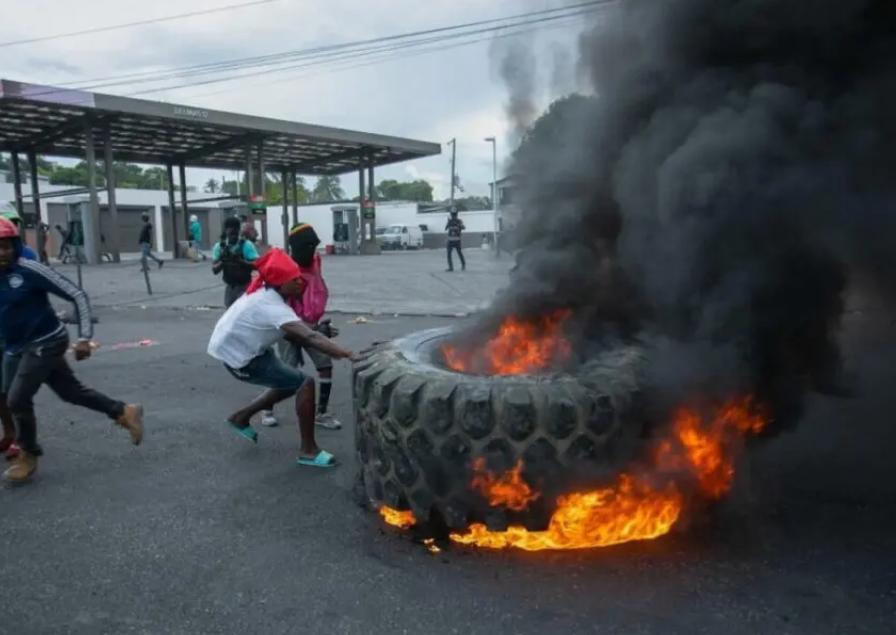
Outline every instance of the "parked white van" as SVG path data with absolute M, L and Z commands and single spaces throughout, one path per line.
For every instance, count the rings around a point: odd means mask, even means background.
M 376 239 L 382 250 L 396 250 L 421 249 L 424 243 L 422 230 L 419 226 L 400 224 L 393 224 L 385 227 L 376 229 Z

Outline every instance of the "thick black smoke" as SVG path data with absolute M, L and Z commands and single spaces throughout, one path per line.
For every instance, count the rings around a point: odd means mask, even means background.
M 531 129 L 512 162 L 524 213 L 516 232 L 519 269 L 487 320 L 509 313 L 536 315 L 561 307 L 574 308 L 573 337 L 582 356 L 620 337 L 659 341 L 654 369 L 666 386 L 684 390 L 703 384 L 754 391 L 782 424 L 798 419 L 803 395 L 810 389 L 835 394 L 845 386 L 837 335 L 846 289 L 857 280 L 889 301 L 896 292 L 896 1 L 876 0 L 622 0 L 580 40 L 578 64 L 588 75 L 595 96 L 574 96 L 559 103 Z

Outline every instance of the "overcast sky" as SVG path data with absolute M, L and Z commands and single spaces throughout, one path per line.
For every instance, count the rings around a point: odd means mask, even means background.
M 237 80 L 139 95 L 148 98 L 236 112 L 420 139 L 440 143 L 457 138 L 457 170 L 466 189 L 475 194 L 486 194 L 492 173 L 491 147 L 482 140 L 490 135 L 498 137 L 499 169 L 510 148 L 512 126 L 507 117 L 508 92 L 497 69 L 511 39 L 486 34 L 469 37 L 473 44 L 445 49 L 460 39 L 432 45 L 442 49 L 424 53 L 422 47 L 408 48 L 374 64 L 370 56 L 285 70 Z M 269 4 L 103 33 L 0 48 L 0 78 L 64 86 L 117 75 L 221 61 L 355 41 L 508 16 L 562 4 L 562 0 L 457 0 L 427 3 L 416 0 L 384 0 L 374 3 L 357 0 L 281 0 Z M 103 0 L 31 0 L 11 3 L 0 18 L 0 43 L 63 33 L 243 3 L 248 0 L 155 0 L 151 3 L 130 3 L 131 9 Z M 543 108 L 557 89 L 558 59 L 571 66 L 571 56 L 561 52 L 573 46 L 578 27 L 567 20 L 561 25 L 529 31 L 515 42 L 538 53 L 543 80 L 534 100 Z M 449 178 L 450 148 L 444 144 L 441 156 L 381 169 L 376 180 L 426 178 L 436 187 L 436 196 L 444 196 Z M 130 96 L 161 84 L 133 84 L 103 88 L 96 91 Z M 179 84 L 254 72 L 244 69 L 172 81 Z M 194 186 L 225 175 L 197 169 L 187 178 Z M 357 195 L 357 176 L 347 175 L 342 182 L 349 195 Z

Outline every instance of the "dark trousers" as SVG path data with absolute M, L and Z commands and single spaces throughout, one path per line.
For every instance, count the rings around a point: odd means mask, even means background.
M 462 250 L 460 241 L 453 242 L 449 241 L 447 244 L 447 258 L 449 270 L 453 270 L 453 257 L 452 251 L 456 250 L 461 263 L 461 267 L 465 270 L 465 259 Z
M 229 308 L 232 304 L 244 294 L 248 287 L 249 283 L 243 284 L 228 284 L 225 286 L 224 303 L 225 308 Z
M 68 334 L 63 334 L 58 337 L 27 346 L 19 355 L 18 367 L 7 396 L 9 406 L 17 426 L 17 443 L 23 452 L 39 457 L 43 452 L 37 441 L 37 430 L 33 399 L 44 383 L 64 401 L 105 414 L 114 420 L 123 414 L 125 404 L 110 398 L 82 384 L 75 376 L 65 357 L 69 344 Z

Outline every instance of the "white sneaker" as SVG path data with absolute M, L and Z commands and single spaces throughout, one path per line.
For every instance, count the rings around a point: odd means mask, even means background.
M 268 427 L 275 427 L 279 425 L 279 422 L 275 415 L 273 411 L 262 411 L 261 424 Z
M 327 429 L 336 430 L 341 429 L 342 425 L 341 422 L 330 413 L 320 413 L 316 415 L 316 425 Z

